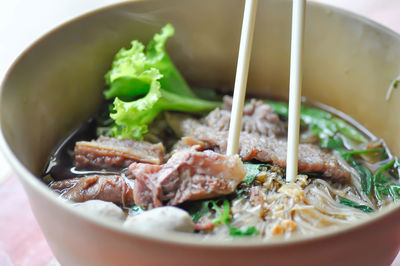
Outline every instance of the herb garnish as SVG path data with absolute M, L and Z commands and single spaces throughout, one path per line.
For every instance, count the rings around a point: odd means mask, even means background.
M 358 150 L 353 151 L 343 152 L 341 154 L 343 157 L 350 156 L 365 154 L 372 153 L 385 153 L 385 149 L 383 148 L 378 148 L 374 149 Z
M 267 164 L 258 164 L 246 162 L 243 163 L 243 164 L 246 169 L 246 175 L 242 181 L 242 182 L 248 184 L 246 185 L 251 185 L 254 181 L 257 176 L 260 173 L 261 169 L 259 168 L 263 167 L 267 167 L 269 165 Z
M 211 200 L 206 200 L 208 201 L 202 201 L 201 204 L 200 209 L 196 212 L 191 215 L 192 220 L 196 223 L 200 218 L 210 212 L 209 204 L 211 203 Z
M 213 206 L 214 211 L 215 210 L 219 217 L 213 221 L 215 225 L 222 224 L 220 223 L 225 223 L 228 227 L 230 230 L 230 236 L 251 236 L 259 234 L 259 231 L 253 226 L 242 229 L 237 228 L 230 225 L 230 221 L 231 219 L 229 214 L 230 212 L 230 208 L 229 201 L 225 199 L 223 202 L 223 209 L 222 214 L 215 201 L 212 202 Z
M 259 232 L 254 226 L 246 227 L 243 229 L 239 229 L 228 225 L 230 229 L 230 235 L 233 236 L 241 237 L 244 236 L 254 236 L 259 234 Z
M 371 171 L 360 163 L 354 159 L 352 155 L 343 155 L 342 153 L 343 158 L 357 171 L 360 176 L 361 180 L 361 186 L 362 190 L 366 195 L 371 196 L 373 184 L 373 179 Z
M 374 211 L 371 207 L 365 205 L 361 205 L 354 202 L 350 200 L 343 198 L 339 198 L 339 203 L 350 207 L 356 208 L 366 213 L 370 213 Z
M 238 186 L 235 192 L 235 198 L 240 198 L 245 197 L 248 193 L 251 185 L 257 177 L 261 171 L 263 171 L 265 167 L 270 167 L 270 165 L 268 164 L 260 164 L 247 162 L 243 162 L 244 167 L 245 165 L 246 171 L 246 175 L 242 181 Z M 283 173 L 285 169 L 281 169 Z
M 382 195 L 389 195 L 396 200 L 400 199 L 399 193 L 400 191 L 400 186 L 390 174 L 386 173 L 387 171 L 396 169 L 400 166 L 398 159 L 395 159 L 381 167 L 373 176 L 370 171 L 370 170 L 355 160 L 352 156 L 354 154 L 363 154 L 359 151 L 353 152 L 342 152 L 341 154 L 355 169 L 359 173 L 361 180 L 362 190 L 370 197 L 373 190 L 374 195 L 377 200 L 382 201 L 383 199 Z M 374 152 L 374 150 L 367 150 L 363 153 L 370 152 Z
M 229 224 L 230 220 L 230 208 L 229 201 L 225 199 L 224 201 L 223 199 L 223 210 L 221 213 L 220 209 L 215 201 L 211 201 L 213 209 L 215 210 L 217 214 L 217 218 L 213 220 L 213 222 L 215 225 L 219 225 L 225 223 L 225 224 Z
M 391 175 L 386 172 L 390 170 L 391 169 L 395 169 L 399 168 L 399 160 L 396 158 L 390 162 L 380 168 L 373 176 L 374 186 L 375 197 L 379 200 L 381 201 L 383 199 L 382 194 L 385 195 L 390 195 L 393 199 L 397 200 L 400 199 L 399 193 L 400 191 L 400 184 L 396 183 L 394 179 Z
M 336 137 L 332 138 L 329 138 L 323 139 L 320 141 L 320 145 L 322 148 L 326 148 L 336 150 L 340 150 L 342 149 L 344 145 L 341 139 L 340 139 Z
M 301 122 L 309 126 L 310 130 L 317 136 L 319 137 L 320 141 L 326 143 L 328 139 L 332 139 L 335 135 L 340 134 L 350 140 L 357 142 L 365 142 L 366 138 L 355 128 L 343 120 L 334 116 L 331 114 L 325 111 L 311 107 L 305 106 L 301 106 L 301 111 L 300 116 Z M 267 101 L 268 104 L 273 108 L 275 112 L 279 114 L 288 117 L 288 107 L 287 103 L 281 102 Z
M 396 200 L 400 199 L 400 186 L 391 175 L 385 172 L 400 168 L 400 163 L 398 159 L 395 159 L 383 166 L 374 174 L 360 162 L 355 159 L 354 156 L 373 153 L 382 153 L 382 157 L 387 157 L 386 149 L 382 148 L 361 150 L 345 151 L 343 143 L 339 138 L 329 138 L 324 140 L 325 147 L 332 149 L 337 150 L 346 161 L 356 170 L 360 177 L 362 191 L 369 197 L 373 195 L 377 200 L 382 201 L 383 199 L 383 195 L 387 195 Z
M 387 171 L 395 169 L 399 167 L 399 162 L 397 158 L 384 165 L 373 175 L 370 170 L 354 159 L 354 155 L 366 154 L 367 153 L 381 152 L 386 155 L 384 147 L 378 149 L 373 149 L 357 151 L 341 152 L 342 157 L 351 165 L 353 166 L 360 176 L 361 182 L 362 191 L 370 197 L 374 191 L 374 195 L 377 200 L 382 201 L 383 199 L 383 195 L 390 196 L 396 200 L 400 199 L 399 193 L 400 191 L 400 186 L 395 180 Z
M 253 236 L 259 234 L 259 231 L 253 226 L 242 229 L 237 228 L 230 225 L 231 218 L 230 215 L 230 205 L 228 199 L 222 200 L 211 200 L 203 201 L 201 204 L 200 210 L 193 214 L 192 213 L 192 218 L 195 223 L 203 216 L 210 212 L 210 203 L 213 210 L 216 212 L 217 216 L 213 221 L 214 225 L 218 225 L 225 224 L 229 228 L 230 232 L 230 236 L 238 237 L 243 236 Z M 222 211 L 218 204 L 222 203 Z

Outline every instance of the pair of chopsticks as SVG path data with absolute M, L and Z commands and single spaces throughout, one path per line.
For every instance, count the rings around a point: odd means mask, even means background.
M 286 180 L 288 182 L 294 182 L 298 173 L 298 151 L 300 118 L 301 97 L 302 79 L 302 57 L 306 0 L 293 0 L 292 21 L 291 51 L 289 96 L 288 138 Z M 228 140 L 227 155 L 238 154 L 239 139 L 241 128 L 241 124 L 248 74 L 254 29 L 258 0 L 246 0 L 245 4 L 238 59 L 235 81 L 233 101 Z

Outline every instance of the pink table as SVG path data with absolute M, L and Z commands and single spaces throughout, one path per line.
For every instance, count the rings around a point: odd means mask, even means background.
M 0 266 L 17 265 L 47 265 L 53 258 L 52 253 L 33 215 L 26 195 L 21 184 L 15 175 L 11 175 L 0 187 L 0 198 L 2 202 L 0 209 Z

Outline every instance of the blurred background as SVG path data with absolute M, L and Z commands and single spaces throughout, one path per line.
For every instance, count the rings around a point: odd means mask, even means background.
M 0 0 L 0 82 L 12 63 L 24 49 L 45 33 L 59 25 L 79 15 L 106 5 L 121 2 L 121 0 L 37 0 L 33 1 L 27 0 Z M 7 265 L 57 265 L 30 210 L 29 204 L 22 187 L 0 152 L 0 198 L 2 202 L 0 206 L 0 266 Z M 308 0 L 328 4 L 343 8 L 370 18 L 395 31 L 400 33 L 400 0 Z M 400 266 L 400 255 L 391 266 Z

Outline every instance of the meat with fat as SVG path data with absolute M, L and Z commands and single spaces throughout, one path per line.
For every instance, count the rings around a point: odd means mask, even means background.
M 59 193 L 60 193 L 63 198 L 77 202 L 83 202 L 96 199 L 115 203 L 124 206 L 129 206 L 134 204 L 133 197 L 133 189 L 126 179 L 121 176 L 115 175 L 89 175 L 83 177 L 57 181 L 50 184 L 50 188 Z
M 265 136 L 280 136 L 285 134 L 283 123 L 280 120 L 278 115 L 273 111 L 272 107 L 261 100 L 251 99 L 248 103 L 244 105 L 241 128 L 241 132 L 256 133 Z M 219 131 L 229 131 L 232 103 L 232 98 L 229 96 L 223 96 L 224 103 L 221 110 L 218 108 L 209 113 L 204 119 L 205 125 Z
M 237 185 L 241 182 L 245 175 L 246 171 L 241 160 L 237 155 L 231 156 L 222 155 L 211 151 L 200 152 L 193 150 L 182 150 L 173 154 L 166 164 L 162 165 L 155 165 L 139 163 L 133 163 L 129 168 L 131 175 L 135 178 L 134 191 L 134 200 L 137 205 L 151 207 L 158 207 L 165 204 L 170 205 L 177 205 L 186 201 L 204 199 L 229 194 L 235 191 Z
M 241 132 L 239 143 L 239 155 L 244 161 L 257 160 L 261 162 L 272 163 L 284 168 L 286 167 L 286 157 L 287 143 L 286 139 L 272 136 L 268 137 L 253 133 Z M 323 176 L 348 182 L 350 179 L 350 174 L 340 163 L 333 153 L 322 149 L 318 146 L 313 144 L 299 144 L 298 167 L 299 171 L 304 173 L 315 172 L 321 173 Z M 182 119 L 179 130 L 186 136 L 174 146 L 181 149 L 186 148 L 193 143 L 197 150 L 206 149 L 211 149 L 222 154 L 226 152 L 228 135 L 228 131 L 217 131 L 210 127 L 203 124 L 198 120 L 191 118 Z
M 120 139 L 101 136 L 97 140 L 87 141 L 77 141 L 75 147 L 75 165 L 77 169 L 94 170 L 102 169 L 113 170 L 119 170 L 128 167 L 133 162 L 143 162 L 155 164 L 161 164 L 163 161 L 165 149 L 162 143 L 154 144 L 144 141 L 138 141 L 128 138 Z

